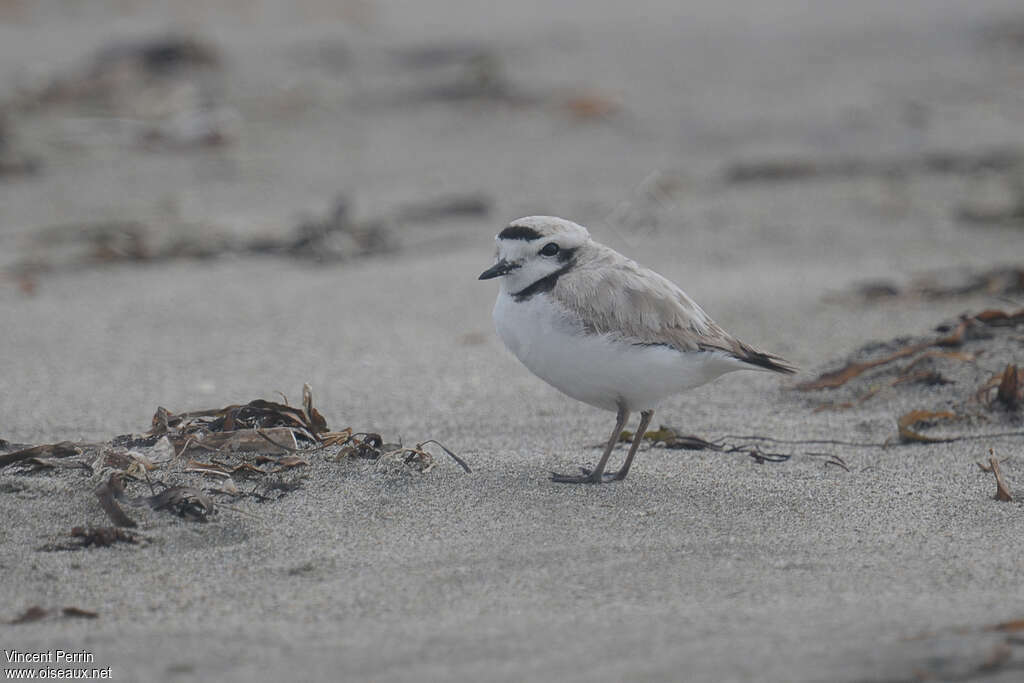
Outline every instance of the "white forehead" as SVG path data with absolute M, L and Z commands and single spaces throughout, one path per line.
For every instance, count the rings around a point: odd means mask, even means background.
M 553 216 L 528 216 L 511 221 L 508 228 L 498 235 L 498 239 L 502 240 L 502 234 L 507 234 L 508 229 L 521 228 L 526 228 L 534 231 L 544 238 L 553 238 L 564 237 L 575 243 L 581 243 L 591 238 L 587 228 L 568 220 Z

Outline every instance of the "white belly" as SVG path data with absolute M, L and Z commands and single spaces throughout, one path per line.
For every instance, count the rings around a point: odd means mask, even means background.
M 631 344 L 607 334 L 599 335 L 585 333 L 581 322 L 549 297 L 537 296 L 520 303 L 501 293 L 494 308 L 494 320 L 498 334 L 512 353 L 536 375 L 569 396 L 599 408 L 615 411 L 621 402 L 630 411 L 653 410 L 664 398 L 702 385 L 729 371 L 741 369 L 742 365 L 721 353 L 701 352 L 682 353 L 669 347 Z

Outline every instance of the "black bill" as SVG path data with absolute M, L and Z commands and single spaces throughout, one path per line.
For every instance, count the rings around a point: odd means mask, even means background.
M 483 280 L 489 279 L 502 276 L 513 270 L 519 268 L 520 264 L 510 262 L 504 259 L 501 259 L 490 268 L 481 273 L 478 279 Z

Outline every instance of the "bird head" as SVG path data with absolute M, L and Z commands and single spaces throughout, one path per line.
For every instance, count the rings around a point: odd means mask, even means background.
M 502 288 L 513 292 L 521 290 L 545 278 L 566 270 L 572 266 L 580 251 L 590 240 L 589 232 L 582 226 L 561 218 L 549 216 L 532 216 L 514 220 L 496 236 L 497 247 L 495 264 L 478 276 L 481 280 L 502 277 Z

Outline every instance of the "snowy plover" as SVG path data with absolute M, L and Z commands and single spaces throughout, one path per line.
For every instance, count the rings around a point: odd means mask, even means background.
M 479 280 L 502 277 L 493 316 L 498 334 L 516 357 L 536 375 L 569 396 L 593 406 L 618 413 L 615 428 L 596 467 L 580 476 L 552 474 L 552 481 L 568 483 L 594 483 L 625 478 L 657 405 L 667 397 L 702 385 L 730 371 L 750 368 L 792 374 L 796 369 L 782 358 L 755 350 L 726 333 L 692 299 L 671 281 L 591 239 L 587 229 L 571 221 L 547 215 L 517 219 L 497 235 L 497 262 L 479 276 Z M 621 469 L 612 475 L 603 471 L 632 410 L 641 412 L 640 423 Z

